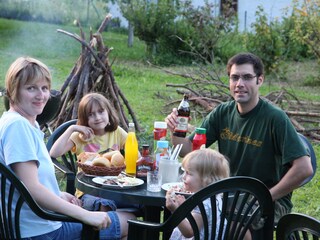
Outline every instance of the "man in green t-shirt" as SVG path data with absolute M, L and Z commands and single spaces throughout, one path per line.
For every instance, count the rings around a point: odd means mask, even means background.
M 255 177 L 265 183 L 270 190 L 272 197 L 275 202 L 275 224 L 282 215 L 291 211 L 292 207 L 291 196 L 294 189 L 298 188 L 301 183 L 313 173 L 311 162 L 307 152 L 299 138 L 295 129 L 287 115 L 280 109 L 269 102 L 259 97 L 259 89 L 264 81 L 264 69 L 263 64 L 260 58 L 250 53 L 240 53 L 229 59 L 227 66 L 227 71 L 229 78 L 229 87 L 233 100 L 219 105 L 202 122 L 201 127 L 206 129 L 206 136 L 207 138 L 206 147 L 208 147 L 217 141 L 219 150 L 223 154 L 228 157 L 230 164 L 231 175 L 236 176 L 238 175 Z M 172 141 L 173 145 L 183 143 L 183 148 L 180 155 L 183 156 L 192 150 L 192 142 L 195 132 L 189 136 L 185 138 L 172 136 Z M 177 109 L 174 108 L 171 114 L 167 115 L 165 121 L 172 132 L 177 124 Z

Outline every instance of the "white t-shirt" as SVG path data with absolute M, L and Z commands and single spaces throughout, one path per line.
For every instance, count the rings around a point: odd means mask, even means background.
M 39 126 L 35 127 L 30 124 L 27 119 L 26 119 L 17 113 L 13 112 L 4 112 L 0 120 L 0 161 L 4 163 L 10 167 L 10 164 L 18 162 L 25 162 L 31 160 L 36 160 L 38 164 L 38 178 L 41 184 L 58 196 L 60 196 L 60 190 L 55 176 L 54 167 L 44 142 L 44 133 L 39 128 Z M 61 222 L 45 220 L 36 216 L 26 204 L 24 204 L 21 211 L 20 221 L 21 237 L 24 238 L 43 234 L 54 231 L 62 226 Z
M 217 225 L 216 232 L 216 236 L 217 236 L 220 225 L 220 217 L 222 206 L 222 200 L 220 195 L 219 194 L 216 198 L 217 214 L 216 227 Z M 178 227 L 176 227 L 173 231 L 170 237 L 170 240 L 193 240 L 194 238 L 195 237 L 189 238 L 187 238 L 183 236 Z M 203 202 L 205 210 L 208 217 L 208 223 L 210 227 L 212 225 L 212 221 L 211 206 L 210 199 L 207 199 Z M 204 231 L 203 227 L 200 231 L 200 239 L 203 239 L 204 237 Z M 197 207 L 191 212 L 201 214 L 200 211 L 201 210 Z M 209 239 L 211 239 L 211 229 L 209 226 Z

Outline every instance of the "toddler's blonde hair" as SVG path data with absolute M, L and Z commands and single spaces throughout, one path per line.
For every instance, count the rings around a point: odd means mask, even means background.
M 182 167 L 187 165 L 197 172 L 202 180 L 202 186 L 204 187 L 210 184 L 230 176 L 229 162 L 222 154 L 215 150 L 207 148 L 208 149 L 204 149 L 196 150 L 191 152 L 185 156 L 182 162 Z

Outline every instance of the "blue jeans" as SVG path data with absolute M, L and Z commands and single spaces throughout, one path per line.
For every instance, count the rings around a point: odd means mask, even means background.
M 81 240 L 82 223 L 64 222 L 62 222 L 62 227 L 52 232 L 45 234 L 33 237 L 25 238 L 22 239 L 24 240 Z M 109 211 L 108 214 L 112 222 L 111 226 L 106 229 L 100 231 L 100 239 L 103 240 L 116 240 L 120 239 L 121 235 L 121 233 L 120 224 L 118 216 L 118 215 L 114 212 Z
M 140 209 L 142 207 L 138 204 L 130 204 L 123 202 L 116 201 L 102 198 L 93 196 L 89 194 L 83 194 L 80 199 L 82 200 L 83 205 L 82 207 L 87 210 L 92 211 L 98 211 L 100 210 L 100 206 L 102 205 L 109 208 L 114 211 L 118 208 L 136 208 Z

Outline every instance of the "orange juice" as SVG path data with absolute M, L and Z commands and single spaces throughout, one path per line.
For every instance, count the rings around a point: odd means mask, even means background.
M 126 169 L 126 173 L 130 175 L 136 175 L 136 163 L 138 159 L 138 142 L 136 136 L 134 127 L 134 123 L 129 123 L 129 127 L 128 134 L 125 145 L 125 159 Z

